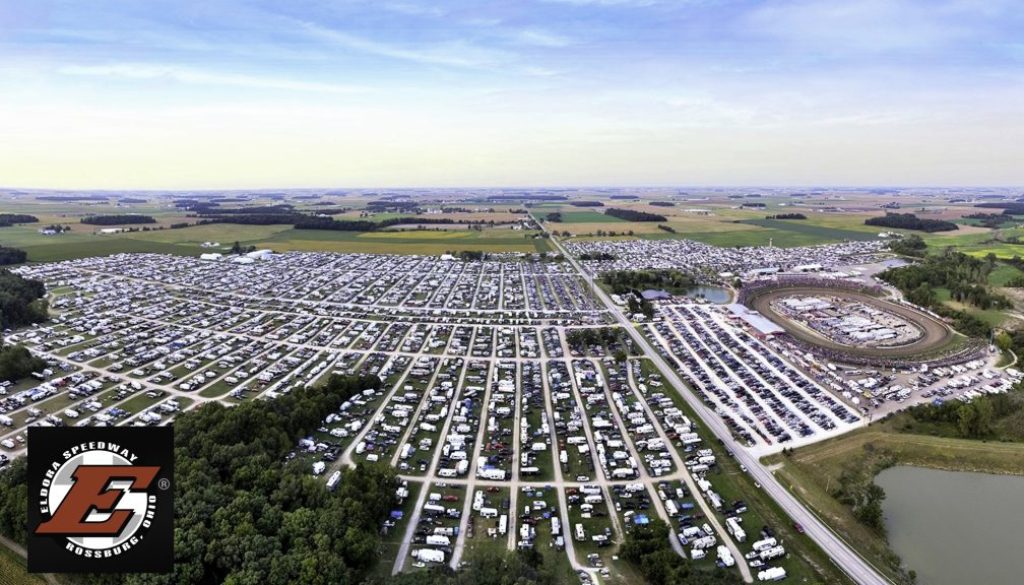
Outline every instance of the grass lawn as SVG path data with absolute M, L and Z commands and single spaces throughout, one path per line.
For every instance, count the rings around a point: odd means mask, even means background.
M 1004 264 L 1000 264 L 989 274 L 988 283 L 993 286 L 1002 287 L 1006 286 L 1008 282 L 1020 276 L 1024 275 L 1024 272 L 1012 266 Z
M 983 310 L 971 305 L 952 300 L 950 290 L 944 287 L 933 289 L 938 300 L 948 307 L 966 312 L 982 320 L 988 324 L 995 327 L 999 327 L 1007 320 L 1007 316 L 1002 310 L 994 309 Z

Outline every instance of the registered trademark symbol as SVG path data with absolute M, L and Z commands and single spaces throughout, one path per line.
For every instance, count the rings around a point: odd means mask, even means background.
M 170 484 L 171 484 L 170 480 L 167 478 L 161 478 L 158 482 L 158 487 L 162 490 L 166 490 L 170 488 Z

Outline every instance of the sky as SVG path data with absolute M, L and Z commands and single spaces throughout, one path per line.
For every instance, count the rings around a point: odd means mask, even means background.
M 0 185 L 12 187 L 136 189 L 343 187 L 814 185 L 1024 186 L 1024 14 L 1017 0 L 438 0 L 206 0 L 0 0 Z

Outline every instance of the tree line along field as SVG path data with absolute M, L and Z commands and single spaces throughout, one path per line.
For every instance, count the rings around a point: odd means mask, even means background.
M 216 224 L 163 231 L 97 236 L 72 241 L 60 239 L 49 243 L 22 247 L 29 255 L 29 262 L 47 262 L 126 252 L 144 252 L 191 256 L 205 252 L 220 251 L 220 248 L 201 248 L 202 241 L 218 241 L 225 249 L 237 241 L 243 246 L 253 246 L 281 251 L 315 251 L 412 254 L 440 254 L 450 251 L 516 252 L 531 253 L 547 252 L 551 249 L 546 239 L 535 237 L 537 232 L 490 229 L 479 232 L 462 229 L 447 231 L 422 230 L 375 232 L 337 232 L 313 230 L 296 230 L 287 225 L 255 226 Z
M 0 228 L 0 245 L 26 250 L 29 262 L 46 262 L 125 252 L 147 252 L 190 255 L 224 250 L 200 246 L 205 242 L 217 242 L 226 249 L 235 242 L 283 251 L 295 250 L 413 254 L 439 254 L 450 251 L 517 252 L 532 253 L 549 251 L 549 245 L 534 232 L 509 229 L 509 223 L 523 219 L 525 214 L 510 212 L 519 205 L 458 205 L 459 211 L 418 215 L 399 212 L 373 212 L 365 207 L 368 199 L 348 199 L 330 203 L 330 208 L 351 207 L 351 211 L 331 216 L 340 219 L 358 219 L 378 221 L 396 217 L 446 218 L 458 222 L 494 222 L 496 227 L 470 231 L 465 224 L 441 224 L 414 231 L 396 225 L 387 232 L 334 232 L 315 230 L 294 230 L 291 225 L 245 225 L 225 223 L 170 229 L 170 225 L 200 221 L 191 212 L 174 207 L 170 198 L 118 207 L 116 197 L 105 203 L 76 201 L 49 202 L 22 198 L 12 201 L 0 197 L 4 212 L 29 214 L 38 218 L 39 222 Z M 99 226 L 80 223 L 83 216 L 147 214 L 157 220 L 156 224 L 115 227 L 136 228 L 140 231 L 99 235 Z M 289 200 L 297 211 L 314 212 L 328 206 L 315 206 L 304 200 Z M 42 235 L 39 229 L 54 224 L 69 227 L 69 231 L 56 235 Z M 272 199 L 252 199 L 243 206 L 280 204 Z
M 446 202 L 446 211 L 415 216 L 394 209 L 380 208 L 380 199 L 369 195 L 310 198 L 273 199 L 268 196 L 251 198 L 242 203 L 222 203 L 227 206 L 293 205 L 297 211 L 312 212 L 320 209 L 348 211 L 330 216 L 336 219 L 381 221 L 406 216 L 499 224 L 494 230 L 468 233 L 464 224 L 429 226 L 427 231 L 462 232 L 456 235 L 421 234 L 417 237 L 371 232 L 308 233 L 283 225 L 247 225 L 225 224 L 169 230 L 171 224 L 198 221 L 186 211 L 174 207 L 171 198 L 146 197 L 144 203 L 119 204 L 114 194 L 104 202 L 62 201 L 58 202 L 22 197 L 12 200 L 0 194 L 4 212 L 34 214 L 40 223 L 0 228 L 0 245 L 26 249 L 30 261 L 49 261 L 120 252 L 161 252 L 189 256 L 212 250 L 199 247 L 204 241 L 215 241 L 229 247 L 234 241 L 279 250 L 307 250 L 436 254 L 448 251 L 541 252 L 550 249 L 545 241 L 527 238 L 525 232 L 501 232 L 500 223 L 524 219 L 522 202 Z M 582 208 L 561 200 L 529 204 L 535 217 L 542 219 L 553 213 L 561 214 L 562 222 L 547 222 L 548 229 L 582 239 L 626 237 L 649 239 L 691 239 L 719 246 L 798 246 L 877 238 L 880 228 L 864 225 L 864 220 L 885 213 L 879 206 L 885 197 L 862 199 L 806 198 L 798 202 L 782 196 L 738 199 L 719 194 L 688 201 L 657 194 L 636 199 L 613 198 L 603 194 L 582 193 L 577 199 L 602 205 Z M 926 217 L 960 222 L 959 231 L 925 235 L 927 241 L 935 247 L 954 245 L 971 255 L 983 256 L 991 252 L 1005 259 L 1022 253 L 1024 246 L 1005 242 L 1006 238 L 1024 231 L 1014 224 L 998 231 L 972 225 L 961 216 L 988 210 L 968 204 L 953 206 L 924 201 L 894 210 Z M 152 215 L 158 222 L 148 227 L 165 229 L 118 234 L 97 235 L 98 226 L 80 224 L 83 215 L 128 214 Z M 666 223 L 626 221 L 603 213 L 611 207 L 660 214 L 667 218 Z M 38 228 L 52 224 L 70 225 L 71 232 L 55 236 L 39 235 Z M 770 214 L 803 212 L 805 220 L 766 220 Z M 740 207 L 756 203 L 765 207 Z

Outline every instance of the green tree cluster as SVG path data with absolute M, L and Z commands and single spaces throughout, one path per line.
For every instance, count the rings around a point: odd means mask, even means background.
M 41 371 L 46 367 L 46 363 L 43 359 L 33 356 L 25 347 L 14 345 L 0 346 L 0 381 L 16 381 L 26 377 L 33 372 Z
M 930 233 L 934 232 L 958 230 L 958 226 L 954 223 L 948 221 L 925 218 L 920 218 L 913 214 L 907 213 L 886 213 L 886 215 L 879 217 L 875 217 L 865 220 L 865 224 L 875 226 L 922 231 Z
M 380 387 L 377 377 L 333 376 L 320 388 L 297 390 L 273 400 L 248 402 L 231 408 L 212 403 L 180 415 L 175 422 L 175 568 L 170 574 L 79 575 L 75 582 L 96 584 L 157 585 L 227 584 L 236 585 L 282 585 L 296 583 L 323 585 L 362 582 L 378 557 L 380 525 L 395 504 L 395 471 L 386 465 L 362 465 L 344 473 L 334 493 L 327 490 L 322 481 L 312 477 L 306 464 L 285 464 L 285 456 L 298 439 L 316 429 L 324 417 L 361 390 Z M 19 542 L 24 542 L 27 497 L 23 458 L 0 476 L 0 532 Z
M 601 280 L 610 287 L 613 293 L 620 294 L 653 288 L 666 290 L 672 292 L 681 293 L 693 287 L 696 283 L 695 279 L 690 275 L 678 270 L 664 269 L 666 270 L 635 270 L 609 271 L 601 274 Z
M 921 236 L 916 234 L 911 234 L 901 238 L 895 239 L 890 242 L 888 246 L 890 250 L 897 254 L 908 256 L 919 257 L 924 255 L 927 248 L 927 244 Z
M 605 215 L 629 221 L 640 222 L 666 222 L 667 218 L 662 215 L 630 209 L 620 208 L 610 208 L 605 211 Z
M 157 223 L 157 220 L 151 216 L 136 214 L 120 214 L 118 215 L 93 215 L 84 217 L 79 221 L 83 224 L 98 225 L 115 225 L 138 224 L 148 224 Z
M 705 570 L 694 567 L 691 562 L 675 553 L 669 542 L 670 535 L 668 526 L 662 520 L 654 519 L 646 526 L 635 526 L 629 531 L 619 554 L 632 565 L 650 585 L 738 585 L 743 582 L 738 575 L 721 569 Z
M 43 321 L 48 318 L 46 302 L 42 298 L 45 293 L 45 287 L 42 282 L 25 278 L 6 270 L 0 270 L 0 324 L 4 328 L 12 328 Z

